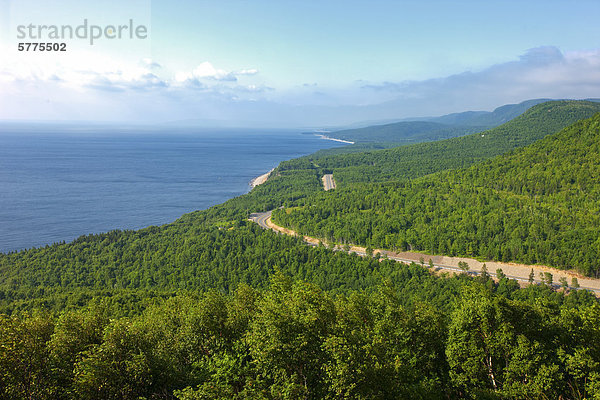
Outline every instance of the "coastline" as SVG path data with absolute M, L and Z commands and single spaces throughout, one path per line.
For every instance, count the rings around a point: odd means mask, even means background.
M 270 169 L 268 172 L 257 177 L 252 179 L 249 184 L 253 189 L 255 187 L 266 182 L 271 173 L 273 172 L 275 168 Z
M 81 236 L 105 233 L 116 229 L 135 230 L 172 223 L 186 214 L 198 210 L 204 210 L 249 192 L 253 188 L 249 182 L 281 162 L 340 145 L 313 136 L 299 137 L 286 132 L 264 135 L 245 134 L 253 130 L 232 131 L 223 136 L 220 130 L 200 135 L 143 134 L 143 130 L 125 134 L 117 129 L 95 130 L 90 128 L 91 135 L 80 135 L 80 140 L 72 142 L 69 138 L 77 132 L 75 128 L 67 134 L 48 135 L 48 141 L 31 140 L 37 133 L 52 132 L 52 124 L 45 129 L 23 125 L 22 133 L 1 135 L 0 146 L 8 154 L 11 168 L 0 179 L 5 192 L 0 200 L 0 209 L 6 214 L 17 218 L 7 220 L 0 229 L 0 254 L 41 247 L 62 241 L 69 243 Z M 37 175 L 51 157 L 34 157 L 35 154 L 53 154 L 55 150 L 69 148 L 71 156 L 64 160 L 65 169 L 50 169 L 43 180 Z M 71 191 L 74 187 L 70 181 L 74 171 L 80 171 L 81 180 L 76 189 L 87 193 L 85 201 L 76 201 Z M 163 164 L 172 161 L 177 178 L 165 173 Z M 182 142 L 193 145 L 197 152 L 181 152 Z M 202 186 L 199 195 L 183 182 L 193 182 Z M 125 150 L 130 156 L 127 164 L 116 169 Z M 18 195 L 22 190 L 32 194 L 29 202 L 24 202 Z M 260 162 L 263 166 L 248 174 L 249 167 Z M 144 165 L 146 177 L 136 172 L 138 165 Z M 111 146 L 91 146 L 97 139 Z M 144 151 L 138 151 L 138 143 L 144 143 Z M 97 168 L 96 160 L 102 160 L 103 168 Z M 96 179 L 101 179 L 106 185 L 98 185 Z M 150 175 L 157 178 L 148 184 Z M 114 148 L 119 152 L 107 151 Z
M 355 142 L 351 141 L 344 140 L 340 139 L 332 138 L 323 134 L 314 134 L 317 136 L 321 138 L 322 139 L 334 141 L 349 144 L 355 144 Z

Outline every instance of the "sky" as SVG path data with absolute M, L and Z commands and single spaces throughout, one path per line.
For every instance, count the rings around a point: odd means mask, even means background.
M 0 0 L 0 120 L 113 122 L 139 124 L 181 123 L 208 126 L 290 127 L 326 127 L 475 110 L 491 110 L 499 106 L 535 98 L 600 98 L 600 23 L 600 0 L 381 1 L 191 0 L 160 1 L 142 0 L 113 1 L 61 0 Z M 18 51 L 19 42 L 66 43 L 66 51 Z M 74 30 L 83 25 L 80 37 L 50 37 L 51 26 L 59 30 L 66 25 Z M 91 40 L 93 26 L 103 34 Z M 132 31 L 140 26 L 145 35 L 135 36 Z M 126 26 L 117 38 L 118 26 Z

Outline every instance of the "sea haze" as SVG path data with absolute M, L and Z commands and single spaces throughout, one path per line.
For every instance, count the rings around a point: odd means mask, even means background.
M 88 129 L 80 131 L 72 128 L 58 132 L 35 128 L 28 131 L 21 128 L 0 131 L 0 253 L 71 240 L 81 235 L 119 229 L 135 229 L 172 222 L 184 213 L 209 207 L 250 191 L 249 180 L 277 166 L 280 161 L 311 153 L 320 149 L 338 147 L 343 144 L 293 132 L 222 130 L 204 131 L 182 130 L 164 132 L 117 129 Z

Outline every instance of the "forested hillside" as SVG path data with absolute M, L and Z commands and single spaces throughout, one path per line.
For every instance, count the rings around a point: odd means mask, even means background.
M 466 167 L 473 164 L 507 152 L 516 148 L 528 145 L 550 134 L 555 133 L 579 120 L 590 117 L 600 110 L 600 103 L 584 101 L 552 101 L 534 106 L 522 115 L 500 126 L 487 131 L 458 138 L 398 147 L 390 149 L 339 155 L 328 155 L 320 156 L 318 152 L 313 155 L 282 163 L 280 169 L 302 169 L 310 166 L 324 172 L 333 172 L 337 183 L 340 187 L 351 183 L 391 181 L 422 176 L 446 169 Z
M 491 112 L 465 112 L 449 114 L 439 117 L 428 119 L 430 121 L 445 124 L 453 124 L 471 126 L 485 126 L 494 127 L 505 123 L 519 116 L 525 112 L 531 107 L 544 102 L 553 101 L 550 99 L 532 99 L 516 104 L 508 104 L 498 107 Z
M 203 294 L 181 295 L 152 304 L 138 315 L 115 319 L 102 303 L 52 316 L 44 313 L 0 316 L 0 399 L 182 399 L 325 399 L 564 398 L 592 398 L 600 389 L 600 337 L 598 333 L 600 306 L 591 296 L 579 291 L 565 297 L 542 285 L 519 290 L 504 277 L 497 286 L 486 276 L 474 279 L 463 276 L 448 279 L 434 278 L 420 266 L 413 265 L 396 278 L 401 282 L 411 282 L 412 290 L 404 291 L 387 282 L 371 293 L 357 291 L 336 298 L 313 284 L 293 281 L 280 274 L 275 274 L 267 291 L 258 291 L 242 284 L 230 296 L 214 291 Z M 444 285 L 431 288 L 432 280 Z
M 427 121 L 405 121 L 388 124 L 371 126 L 369 127 L 336 131 L 328 135 L 338 139 L 352 141 L 360 144 L 365 143 L 375 143 L 379 142 L 396 143 L 399 145 L 432 141 L 456 137 L 484 130 L 490 126 L 483 126 L 453 125 Z
M 479 111 L 470 111 L 450 114 L 438 117 L 426 118 L 375 125 L 359 128 L 339 130 L 332 132 L 329 136 L 340 139 L 353 141 L 361 145 L 368 143 L 405 145 L 413 143 L 427 142 L 462 136 L 472 133 L 479 132 L 503 124 L 520 115 L 536 104 L 549 101 L 551 99 L 533 99 L 517 104 L 509 104 L 496 108 L 493 112 Z M 343 149 L 333 149 L 331 153 L 339 153 Z
M 496 283 L 487 275 L 437 276 L 425 266 L 335 252 L 322 245 L 311 248 L 298 239 L 265 231 L 247 220 L 249 213 L 287 207 L 274 214 L 278 221 L 322 237 L 392 248 L 409 248 L 531 262 L 548 260 L 592 274 L 597 273 L 599 211 L 600 115 L 503 157 L 460 170 L 446 170 L 456 165 L 468 165 L 530 143 L 579 118 L 591 116 L 598 106 L 588 102 L 555 102 L 535 107 L 515 124 L 489 131 L 489 142 L 477 135 L 435 147 L 438 159 L 422 158 L 423 165 L 398 162 L 398 154 L 408 157 L 419 152 L 397 149 L 356 155 L 356 170 L 373 166 L 375 180 L 399 179 L 395 182 L 356 184 L 324 194 L 319 178 L 329 162 L 335 174 L 347 173 L 346 184 L 364 179 L 338 166 L 353 158 L 303 158 L 281 164 L 266 183 L 244 195 L 207 210 L 190 213 L 171 224 L 134 231 L 116 231 L 0 256 L 0 399 L 316 399 L 593 398 L 600 393 L 600 302 L 587 291 L 556 290 L 545 284 L 523 287 L 499 273 Z M 430 170 L 442 172 L 413 180 Z
M 558 133 L 512 153 L 463 169 L 445 171 L 411 181 L 383 184 L 359 185 L 312 197 L 305 206 L 274 212 L 276 222 L 304 233 L 343 243 L 349 242 L 381 248 L 424 251 L 436 254 L 472 256 L 488 259 L 550 265 L 555 267 L 576 270 L 587 275 L 600 276 L 600 173 L 600 113 L 590 119 L 579 122 Z

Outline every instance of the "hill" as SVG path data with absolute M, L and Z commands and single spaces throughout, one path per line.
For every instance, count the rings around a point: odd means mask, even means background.
M 469 398 L 591 398 L 600 388 L 599 300 L 584 291 L 558 292 L 545 285 L 523 287 L 505 277 L 494 283 L 489 276 L 436 276 L 423 267 L 335 252 L 323 246 L 309 247 L 296 238 L 277 235 L 245 220 L 250 212 L 290 205 L 297 207 L 279 213 L 280 218 L 301 218 L 305 228 L 320 230 L 324 237 L 346 234 L 354 240 L 380 241 L 400 246 L 446 246 L 457 251 L 496 251 L 493 246 L 469 248 L 477 239 L 485 246 L 489 235 L 499 235 L 501 254 L 511 257 L 522 250 L 561 256 L 565 247 L 579 261 L 595 250 L 580 247 L 594 237 L 597 226 L 598 116 L 508 156 L 479 165 L 402 182 L 355 185 L 323 195 L 319 181 L 321 169 L 308 158 L 282 164 L 267 182 L 249 193 L 207 210 L 187 214 L 172 224 L 139 230 L 84 236 L 74 241 L 0 256 L 0 311 L 11 315 L 0 314 L 0 398 L 13 399 L 247 399 L 421 398 L 426 399 Z M 550 128 L 562 123 L 550 117 L 561 114 L 565 120 L 590 111 L 578 104 L 555 105 L 546 111 Z M 556 238 L 568 227 L 574 234 Z M 525 131 L 515 137 L 529 137 Z
M 243 281 L 262 288 L 276 265 L 293 276 L 317 283 L 328 290 L 344 290 L 373 287 L 373 271 L 353 272 L 353 268 L 343 267 L 350 261 L 340 255 L 303 264 L 284 262 L 292 253 L 297 260 L 306 260 L 311 253 L 299 243 L 270 235 L 245 222 L 249 212 L 264 211 L 285 205 L 305 204 L 321 191 L 320 176 L 324 168 L 332 168 L 339 183 L 411 178 L 455 166 L 468 165 L 495 154 L 507 151 L 523 143 L 529 143 L 568 122 L 590 115 L 600 108 L 600 104 L 583 102 L 553 102 L 535 107 L 519 118 L 491 131 L 485 138 L 475 135 L 463 138 L 334 158 L 303 158 L 282 163 L 267 182 L 245 195 L 208 210 L 187 214 L 175 223 L 136 231 L 114 232 L 83 237 L 71 243 L 54 245 L 0 256 L 0 311 L 31 307 L 31 303 L 44 302 L 50 306 L 60 308 L 77 298 L 90 298 L 105 290 L 171 291 L 175 288 L 194 290 L 218 289 L 227 292 Z M 331 266 L 327 279 L 319 273 L 323 262 Z M 77 295 L 67 295 L 65 291 L 81 292 Z M 218 250 L 227 248 L 230 253 Z M 360 264 L 356 268 L 367 268 Z
M 422 143 L 381 150 L 335 155 L 323 155 L 322 151 L 312 155 L 282 163 L 280 168 L 286 170 L 313 168 L 324 173 L 334 173 L 337 184 L 341 186 L 357 183 L 391 181 L 418 177 L 446 169 L 466 167 L 473 164 L 530 144 L 579 120 L 590 117 L 600 110 L 600 103 L 587 101 L 551 101 L 534 106 L 520 116 L 498 127 L 476 134 L 434 142 Z
M 533 106 L 550 100 L 548 99 L 535 99 L 516 104 L 503 105 L 491 112 L 483 111 L 469 111 L 450 114 L 438 117 L 409 119 L 405 121 L 400 121 L 357 128 L 334 131 L 328 135 L 334 138 L 356 142 L 359 146 L 365 144 L 379 144 L 388 147 L 392 144 L 401 145 L 440 140 L 471 134 L 503 124 L 520 115 Z M 345 151 L 341 149 L 335 149 L 329 154 L 338 154 Z
M 438 140 L 461 136 L 483 130 L 488 126 L 475 126 L 451 125 L 442 123 L 426 121 L 404 121 L 388 124 L 371 126 L 369 127 L 336 131 L 328 134 L 328 136 L 338 139 L 346 140 L 354 142 L 358 144 L 367 143 L 388 143 L 407 144 Z
M 472 256 L 495 260 L 540 264 L 566 269 L 574 269 L 589 276 L 600 277 L 600 237 L 600 180 L 600 113 L 589 119 L 577 123 L 526 147 L 467 168 L 444 171 L 410 181 L 384 184 L 356 185 L 331 193 L 314 195 L 305 206 L 274 213 L 275 220 L 300 232 L 344 243 L 348 242 L 383 248 L 419 251 L 456 256 Z M 551 103 L 539 107 L 537 111 L 551 114 L 556 110 Z
M 452 124 L 468 126 L 483 126 L 494 127 L 507 122 L 517 117 L 522 114 L 530 108 L 538 104 L 550 101 L 552 99 L 532 99 L 516 104 L 509 104 L 501 106 L 490 112 L 484 111 L 471 111 L 449 114 L 444 116 L 428 119 L 429 121 L 447 124 Z

